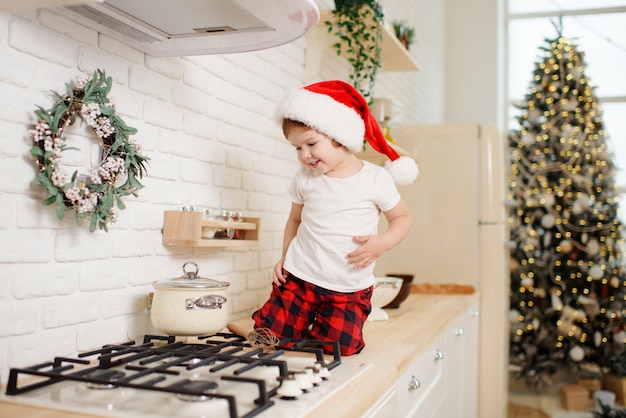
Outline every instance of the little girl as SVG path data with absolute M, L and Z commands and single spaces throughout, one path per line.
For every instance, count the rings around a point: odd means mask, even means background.
M 273 269 L 273 287 L 269 300 L 252 315 L 256 328 L 268 328 L 279 338 L 308 338 L 327 341 L 338 341 L 342 355 L 358 354 L 365 346 L 362 329 L 371 308 L 370 300 L 375 282 L 373 271 L 376 258 L 402 241 L 408 233 L 411 225 L 411 216 L 394 183 L 411 184 L 418 174 L 417 164 L 409 157 L 400 157 L 387 143 L 363 96 L 348 83 L 332 79 L 289 92 L 276 111 L 286 139 L 291 143 L 302 166 L 293 179 L 289 188 L 289 195 L 292 199 L 291 210 L 285 227 L 282 256 Z M 392 161 L 386 163 L 387 170 L 358 158 L 355 154 L 363 148 L 365 138 L 375 151 L 386 154 Z M 376 234 L 381 211 L 388 221 L 388 228 L 382 235 Z

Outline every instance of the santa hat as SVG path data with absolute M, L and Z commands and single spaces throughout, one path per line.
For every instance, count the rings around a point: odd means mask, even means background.
M 288 119 L 301 122 L 335 140 L 355 153 L 362 151 L 364 137 L 374 150 L 387 156 L 390 160 L 385 163 L 385 167 L 391 174 L 396 184 L 401 185 L 407 185 L 412 183 L 418 175 L 418 167 L 414 160 L 405 156 L 400 157 L 398 153 L 391 147 L 385 138 L 375 117 L 371 114 L 366 100 L 351 84 L 338 80 L 332 80 L 315 83 L 298 89 L 289 91 L 276 110 L 276 117 L 280 124 L 284 119 Z

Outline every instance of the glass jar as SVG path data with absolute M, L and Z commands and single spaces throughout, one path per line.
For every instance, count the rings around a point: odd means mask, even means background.
M 215 238 L 224 239 L 232 239 L 234 234 L 234 229 L 228 228 L 218 228 L 215 233 Z M 224 221 L 233 222 L 232 211 L 225 210 L 221 210 L 216 217 L 216 221 Z
M 241 211 L 236 211 L 234 212 L 233 213 L 233 220 L 236 222 L 244 222 L 243 215 Z M 244 237 L 245 231 L 241 229 L 235 229 L 233 239 L 243 239 Z
M 203 220 L 208 220 L 212 221 L 216 220 L 219 211 L 215 208 L 207 207 L 202 210 L 203 215 L 202 216 Z M 203 226 L 202 228 L 201 237 L 206 239 L 210 239 L 214 238 L 217 230 L 217 228 L 208 226 Z

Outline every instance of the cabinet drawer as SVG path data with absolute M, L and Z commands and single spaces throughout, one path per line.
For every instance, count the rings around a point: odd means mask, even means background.
M 396 386 L 394 385 L 373 404 L 360 418 L 386 418 L 402 416 L 396 413 L 397 401 Z
M 445 390 L 443 375 L 445 356 L 445 335 L 443 335 L 430 347 L 423 354 L 399 379 L 396 385 L 398 410 L 401 416 L 410 416 L 429 417 L 437 409 L 443 398 Z

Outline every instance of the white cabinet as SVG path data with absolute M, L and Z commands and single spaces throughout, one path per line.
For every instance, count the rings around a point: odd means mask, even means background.
M 479 327 L 478 308 L 472 308 L 459 317 L 447 332 L 446 341 L 445 378 L 445 390 L 446 396 L 445 407 L 442 414 L 433 415 L 439 417 L 453 417 L 476 418 L 478 413 L 478 359 Z
M 396 406 L 397 395 L 396 386 L 392 386 L 384 395 L 380 397 L 376 403 L 371 407 L 363 417 L 374 418 L 372 417 L 388 418 L 397 416 L 397 404 Z
M 476 418 L 478 411 L 478 353 L 479 331 L 478 308 L 471 308 L 454 319 L 450 324 L 422 354 L 416 361 L 407 368 L 397 380 L 394 386 L 388 390 L 364 416 L 370 418 L 412 417 L 419 418 L 448 418 L 453 417 Z
M 397 400 L 398 410 L 397 416 L 418 417 L 427 417 L 436 416 L 437 411 L 441 408 L 445 393 L 445 385 L 444 370 L 447 360 L 446 335 L 441 335 L 437 340 L 399 379 L 396 384 L 398 396 Z

